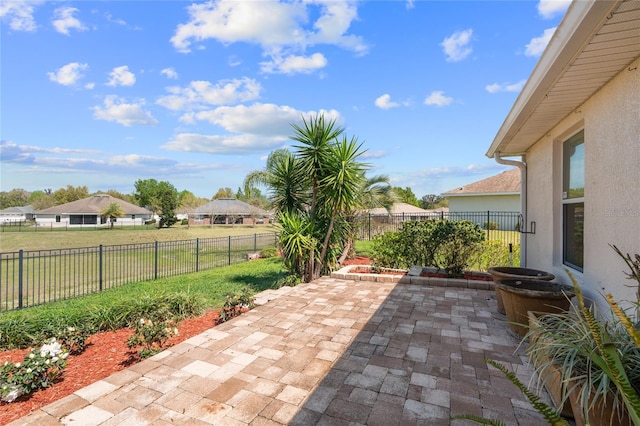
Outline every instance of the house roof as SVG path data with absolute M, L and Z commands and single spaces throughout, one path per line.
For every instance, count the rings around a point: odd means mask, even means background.
M 454 196 L 500 195 L 520 194 L 521 175 L 518 168 L 512 169 L 479 181 L 474 182 L 464 186 L 446 192 L 442 194 L 449 197 Z
M 138 206 L 107 194 L 97 194 L 93 196 L 42 210 L 35 212 L 39 214 L 98 214 L 106 207 L 112 203 L 117 203 L 122 207 L 126 215 L 136 214 L 145 215 L 151 215 L 153 212 L 143 207 Z
M 429 213 L 430 211 L 415 206 L 407 203 L 395 203 L 391 208 L 390 213 L 384 208 L 377 208 L 371 209 L 367 212 L 372 215 L 385 215 L 389 214 L 418 213 Z
M 202 206 L 196 208 L 192 211 L 197 214 L 203 214 L 223 216 L 270 216 L 269 212 L 252 205 L 233 198 L 218 198 Z
M 0 214 L 31 214 L 35 213 L 35 211 L 31 205 L 27 205 L 29 206 L 16 206 L 5 208 L 7 209 L 0 210 Z
M 536 142 L 568 115 L 578 111 L 579 107 L 619 73 L 640 56 L 640 1 L 634 0 L 600 1 L 588 1 L 574 0 L 565 15 L 485 155 L 492 158 L 497 153 L 507 156 L 522 155 Z

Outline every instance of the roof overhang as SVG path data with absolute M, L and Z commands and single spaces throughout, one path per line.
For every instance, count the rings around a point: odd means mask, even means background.
M 520 190 L 515 192 L 486 192 L 464 193 L 444 193 L 440 195 L 450 197 L 478 197 L 501 196 L 520 196 Z
M 516 156 L 525 154 L 527 150 L 561 121 L 573 112 L 627 66 L 640 56 L 640 0 L 592 0 L 586 1 L 574 0 L 513 106 L 486 153 L 489 158 L 498 153 L 503 156 Z

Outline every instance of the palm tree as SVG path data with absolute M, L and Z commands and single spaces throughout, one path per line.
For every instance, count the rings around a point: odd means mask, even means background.
M 113 229 L 116 218 L 125 216 L 125 213 L 121 205 L 115 202 L 113 202 L 103 208 L 100 213 L 101 217 L 109 218 L 110 222 L 110 228 Z
M 368 204 L 364 197 L 379 191 L 384 194 L 383 186 L 371 184 L 370 193 L 364 190 L 369 183 L 365 176 L 368 165 L 358 160 L 363 153 L 361 144 L 354 138 L 340 137 L 345 130 L 336 126 L 335 121 L 325 121 L 324 116 L 314 116 L 308 119 L 303 118 L 303 126 L 292 125 L 295 131 L 292 139 L 298 142 L 294 153 L 284 149 L 275 151 L 269 156 L 265 170 L 250 173 L 245 180 L 245 187 L 257 184 L 268 186 L 274 209 L 278 212 L 278 221 L 281 228 L 280 241 L 286 264 L 290 271 L 308 282 L 327 272 L 338 263 L 338 257 L 354 234 L 354 221 L 348 218 L 362 206 Z

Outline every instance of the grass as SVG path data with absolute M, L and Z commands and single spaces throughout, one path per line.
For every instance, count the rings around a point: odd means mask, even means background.
M 114 229 L 100 228 L 82 231 L 78 230 L 48 230 L 36 232 L 2 232 L 0 240 L 0 251 L 7 252 L 22 250 L 47 250 L 61 248 L 89 247 L 90 246 L 127 244 L 132 242 L 139 243 L 147 243 L 159 241 L 193 240 L 197 238 L 217 238 L 221 237 L 267 233 L 272 233 L 278 231 L 274 225 L 230 225 L 196 226 L 187 227 L 180 225 L 175 225 L 170 228 L 156 229 L 144 229 L 132 228 Z
M 139 318 L 159 303 L 184 304 L 173 309 L 185 311 L 190 314 L 222 308 L 227 294 L 235 294 L 247 288 L 253 294 L 266 289 L 277 287 L 277 282 L 288 275 L 280 258 L 270 258 L 257 260 L 197 273 L 126 285 L 100 293 L 42 305 L 17 311 L 4 312 L 0 318 L 0 350 L 39 344 L 45 336 L 65 327 L 81 327 L 90 328 L 94 331 L 120 328 L 127 326 L 132 319 Z

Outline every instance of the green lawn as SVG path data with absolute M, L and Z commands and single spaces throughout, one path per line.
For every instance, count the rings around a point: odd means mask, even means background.
M 247 289 L 252 293 L 279 286 L 278 281 L 288 275 L 280 258 L 270 258 L 257 260 L 197 273 L 126 285 L 103 292 L 62 301 L 49 303 L 31 308 L 3 313 L 0 317 L 0 350 L 12 347 L 22 347 L 34 344 L 46 334 L 54 334 L 59 330 L 69 326 L 90 328 L 94 330 L 100 330 L 124 327 L 135 318 L 139 318 L 154 308 L 159 301 L 168 296 L 180 295 L 179 301 L 185 305 L 176 309 L 189 312 L 201 312 L 222 307 L 225 301 L 225 295 L 237 293 Z
M 117 229 L 98 228 L 83 231 L 71 230 L 28 232 L 0 232 L 0 252 L 10 252 L 20 250 L 45 250 L 61 248 L 67 248 L 86 247 L 102 245 L 112 245 L 161 241 L 192 240 L 199 238 L 217 238 L 221 237 L 267 233 L 272 233 L 278 231 L 274 225 L 222 225 L 189 227 L 176 224 L 172 228 L 135 229 L 131 228 Z

